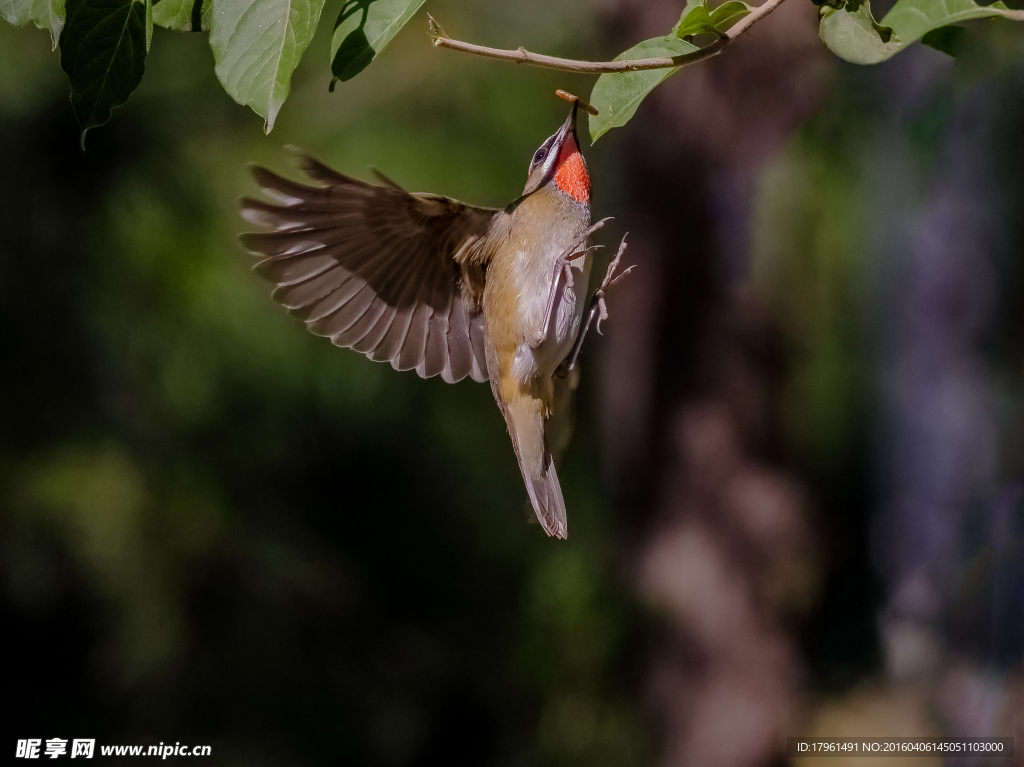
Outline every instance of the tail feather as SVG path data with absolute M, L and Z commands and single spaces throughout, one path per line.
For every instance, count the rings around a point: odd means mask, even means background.
M 524 474 L 527 490 L 537 518 L 547 534 L 562 539 L 567 539 L 567 517 L 563 497 L 554 463 L 552 460 L 542 477 L 538 479 L 528 477 Z
M 565 506 L 554 462 L 546 447 L 544 435 L 545 425 L 539 401 L 524 398 L 508 403 L 500 403 L 508 428 L 530 501 L 538 520 L 548 535 L 563 539 L 567 538 L 567 520 Z

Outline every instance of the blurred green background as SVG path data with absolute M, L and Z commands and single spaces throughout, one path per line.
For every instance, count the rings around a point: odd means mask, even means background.
M 238 244 L 237 198 L 254 192 L 248 162 L 290 174 L 283 145 L 295 144 L 343 172 L 369 179 L 371 165 L 407 188 L 498 207 L 520 193 L 531 153 L 565 118 L 553 88 L 587 94 L 589 79 L 435 51 L 418 16 L 366 72 L 329 95 L 329 29 L 341 3 L 329 4 L 272 135 L 217 85 L 206 37 L 156 30 L 142 86 L 80 150 L 65 79 L 44 32 L 0 25 L 0 571 L 10 737 L 94 737 L 104 743 L 212 743 L 217 763 L 263 765 L 616 765 L 709 763 L 676 743 L 706 705 L 698 684 L 677 714 L 661 692 L 666 652 L 694 679 L 712 679 L 716 655 L 682 596 L 667 605 L 636 581 L 668 520 L 703 520 L 750 596 L 750 619 L 788 647 L 777 707 L 788 724 L 761 739 L 807 730 L 818 705 L 874 679 L 899 686 L 909 678 L 897 649 L 909 623 L 939 648 L 923 673 L 939 687 L 951 668 L 973 668 L 1004 701 L 1024 649 L 1021 398 L 1024 351 L 1019 255 L 1024 34 L 1007 21 L 980 26 L 960 61 L 920 47 L 874 69 L 835 64 L 817 48 L 810 5 L 776 23 L 774 34 L 676 79 L 630 123 L 586 152 L 595 187 L 594 216 L 619 215 L 609 239 L 630 228 L 640 272 L 610 302 L 609 339 L 585 350 L 576 432 L 560 473 L 570 515 L 570 540 L 556 543 L 525 522 L 524 491 L 504 426 L 486 385 L 419 380 L 313 337 L 275 305 Z M 679 16 L 674 3 L 437 2 L 429 8 L 453 37 L 577 58 L 607 58 Z M 679 486 L 699 462 L 672 435 L 692 403 L 708 397 L 732 407 L 747 458 L 799 488 L 790 543 L 750 548 L 738 521 L 692 511 L 706 494 Z M 706 570 L 686 583 L 709 599 L 701 616 L 728 612 Z M 739 621 L 726 633 L 751 640 L 752 668 L 770 644 Z M 722 335 L 715 318 L 751 304 L 760 312 Z M 724 707 L 726 731 L 756 731 L 740 705 Z M 779 763 L 774 744 L 722 764 Z M 768 371 L 752 378 L 726 363 L 735 349 Z M 771 581 L 771 550 L 803 569 Z M 742 426 L 748 409 L 769 414 L 763 430 Z M 792 56 L 765 67 L 776 37 Z

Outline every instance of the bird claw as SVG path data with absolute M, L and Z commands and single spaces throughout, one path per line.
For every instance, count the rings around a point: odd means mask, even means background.
M 614 217 L 605 217 L 592 225 L 588 230 L 584 238 L 584 240 L 597 231 L 603 228 L 606 222 L 613 220 Z
M 623 238 L 616 254 L 609 264 L 603 281 L 595 291 L 593 297 L 597 304 L 598 312 L 595 327 L 598 334 L 603 335 L 601 328 L 601 323 L 609 318 L 605 297 L 610 289 L 624 278 L 634 269 L 635 265 L 629 266 L 619 274 L 615 274 L 627 246 L 626 237 L 628 233 Z
M 608 319 L 608 313 L 606 303 L 603 295 L 597 296 L 598 316 L 595 323 L 595 329 L 598 334 L 603 335 L 601 328 L 601 324 L 603 321 Z
M 579 257 L 583 253 L 578 253 L 561 260 L 561 264 L 566 283 L 566 288 L 571 289 L 574 287 L 574 280 L 572 272 L 572 261 Z
M 588 248 L 583 247 L 591 235 L 603 228 L 605 223 L 613 218 L 607 217 L 595 223 L 560 256 L 558 260 L 570 262 L 587 254 L 599 246 L 595 246 Z
M 632 271 L 635 265 L 632 265 L 616 276 L 615 273 L 618 267 L 622 257 L 627 247 L 626 237 L 628 237 L 628 232 L 622 240 L 616 254 L 609 264 L 604 278 L 597 291 L 604 293 Z

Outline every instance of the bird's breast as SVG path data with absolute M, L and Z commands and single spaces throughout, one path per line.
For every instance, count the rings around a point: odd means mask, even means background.
M 545 330 L 549 300 L 557 262 L 583 235 L 589 225 L 589 210 L 584 208 L 573 215 L 546 216 L 535 215 L 528 209 L 510 223 L 507 236 L 488 268 L 485 304 L 489 334 L 499 361 L 501 377 L 512 376 L 523 382 L 532 377 L 549 377 L 570 352 L 578 331 L 588 291 L 591 257 L 587 255 L 572 261 L 573 285 L 564 287 L 555 298 L 556 321 L 550 333 L 539 346 L 531 347 L 531 343 Z

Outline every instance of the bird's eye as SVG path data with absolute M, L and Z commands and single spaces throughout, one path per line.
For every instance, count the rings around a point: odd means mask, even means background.
M 546 148 L 541 148 L 537 150 L 532 161 L 536 164 L 541 162 L 545 159 L 547 152 Z

